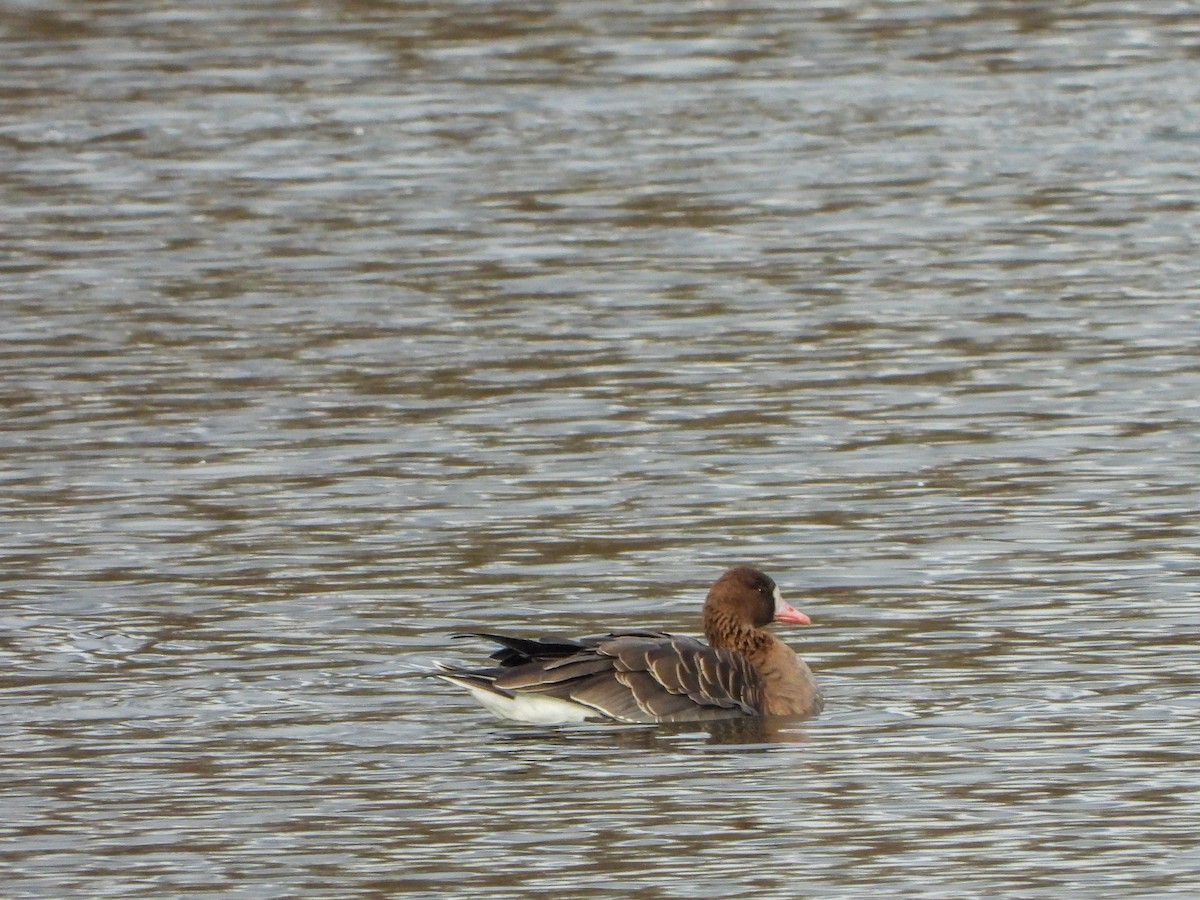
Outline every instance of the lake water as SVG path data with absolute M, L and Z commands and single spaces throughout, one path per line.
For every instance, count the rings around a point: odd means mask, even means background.
M 124 2 L 0 2 L 0 577 L 1 886 L 4 897 L 661 898 L 1195 896 L 1200 890 L 1200 297 L 1200 13 L 1175 0 L 694 2 Z M 816 624 L 780 632 L 810 661 L 828 696 L 820 718 L 778 728 L 519 727 L 498 722 L 446 684 L 412 676 L 438 658 L 479 659 L 483 646 L 450 638 L 468 629 L 581 633 L 638 625 L 695 633 L 704 592 L 724 566 L 759 565 Z

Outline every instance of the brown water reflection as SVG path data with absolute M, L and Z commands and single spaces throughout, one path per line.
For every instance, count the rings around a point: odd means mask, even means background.
M 0 309 L 0 550 L 4 781 L 0 853 L 5 897 L 248 896 L 426 897 L 1163 896 L 1197 891 L 1197 524 L 1198 407 L 1196 18 L 1175 3 L 604 3 L 198 3 L 179 8 L 115 2 L 7 5 L 0 16 Z M 408 675 L 455 651 L 449 634 L 477 628 L 593 633 L 623 624 L 695 632 L 703 589 L 724 566 L 746 560 L 767 569 L 818 625 L 789 636 L 818 671 L 828 702 L 821 718 L 775 730 L 520 728 L 493 721 L 458 694 Z

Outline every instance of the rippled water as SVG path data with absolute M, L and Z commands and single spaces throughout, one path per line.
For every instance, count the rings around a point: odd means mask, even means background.
M 232 896 L 427 897 L 1192 896 L 1200 889 L 1199 606 L 1200 210 L 1200 16 L 1180 2 L 564 2 L 244 2 L 0 3 L 0 401 L 0 687 L 3 695 L 0 879 L 5 897 Z M 761 565 L 817 625 L 785 633 L 816 669 L 828 699 L 821 718 L 773 730 L 507 727 L 446 686 L 411 676 L 435 659 L 483 652 L 449 635 L 466 628 L 582 632 L 633 624 L 694 632 L 706 584 L 735 561 Z

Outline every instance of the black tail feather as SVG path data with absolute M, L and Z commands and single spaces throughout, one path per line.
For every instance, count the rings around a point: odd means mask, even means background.
M 587 645 L 571 639 L 555 637 L 529 638 L 481 632 L 454 634 L 454 638 L 474 637 L 500 644 L 502 648 L 491 654 L 490 658 L 496 660 L 504 667 L 511 667 L 525 664 L 529 662 L 565 658 L 585 649 Z

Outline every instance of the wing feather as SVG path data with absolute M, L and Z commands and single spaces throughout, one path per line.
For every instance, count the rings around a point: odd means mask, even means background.
M 676 694 L 684 694 L 700 707 L 717 707 L 735 710 L 734 714 L 756 715 L 762 706 L 762 686 L 758 674 L 747 660 L 739 654 L 711 647 L 695 639 L 683 637 L 671 637 L 666 641 L 624 636 L 619 636 L 598 646 L 599 653 L 614 656 L 616 671 L 621 672 L 644 672 L 649 674 L 662 690 Z
M 528 690 L 541 691 L 585 677 L 613 670 L 612 661 L 589 652 L 550 662 L 534 662 L 506 669 L 495 681 L 496 686 L 511 691 Z
M 550 638 L 531 639 L 481 633 L 476 635 L 502 645 L 493 656 L 500 666 L 475 672 L 487 678 L 494 688 L 511 694 L 534 693 L 574 702 L 595 709 L 600 715 L 630 723 L 697 721 L 754 716 L 763 708 L 761 680 L 757 672 L 742 655 L 711 647 L 696 639 L 655 632 L 622 632 L 573 640 Z

